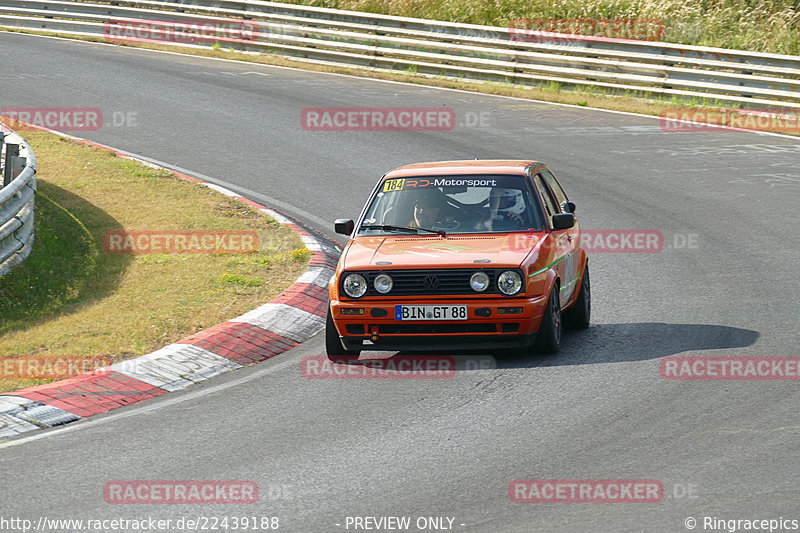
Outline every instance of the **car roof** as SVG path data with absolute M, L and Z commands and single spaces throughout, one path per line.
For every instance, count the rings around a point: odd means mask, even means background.
M 437 175 L 476 174 L 524 174 L 525 169 L 532 165 L 542 165 L 542 163 L 532 160 L 456 160 L 450 161 L 425 162 L 406 165 L 395 169 L 386 174 L 385 178 L 394 178 L 412 176 Z

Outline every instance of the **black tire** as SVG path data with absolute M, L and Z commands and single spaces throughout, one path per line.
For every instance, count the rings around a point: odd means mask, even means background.
M 538 352 L 543 353 L 556 353 L 560 350 L 562 327 L 562 319 L 560 305 L 559 286 L 555 283 L 552 288 L 548 299 L 546 308 L 536 339 L 535 347 Z
M 360 350 L 356 351 L 346 350 L 343 346 L 333 321 L 330 306 L 328 306 L 326 322 L 325 340 L 326 352 L 328 359 L 334 362 L 340 361 L 344 362 L 356 360 L 360 354 Z
M 564 324 L 570 327 L 580 329 L 585 329 L 589 327 L 591 315 L 591 292 L 588 263 L 584 272 L 579 293 L 575 303 L 572 308 L 564 312 Z

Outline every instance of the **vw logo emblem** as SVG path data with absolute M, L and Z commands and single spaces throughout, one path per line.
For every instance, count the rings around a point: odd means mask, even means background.
M 423 281 L 423 285 L 426 290 L 433 290 L 438 289 L 439 284 L 439 280 L 437 276 L 433 275 L 426 275 Z

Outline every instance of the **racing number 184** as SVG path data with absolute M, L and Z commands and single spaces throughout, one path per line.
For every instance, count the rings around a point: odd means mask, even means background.
M 395 179 L 393 180 L 386 180 L 384 188 L 384 192 L 403 190 L 405 179 Z

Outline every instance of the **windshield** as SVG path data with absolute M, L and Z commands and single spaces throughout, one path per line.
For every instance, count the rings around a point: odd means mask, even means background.
M 496 233 L 514 231 L 542 231 L 542 219 L 533 202 L 524 176 L 467 175 L 387 179 L 372 199 L 357 234 L 364 235 L 410 233 L 426 230 L 444 231 L 449 234 L 478 233 Z

